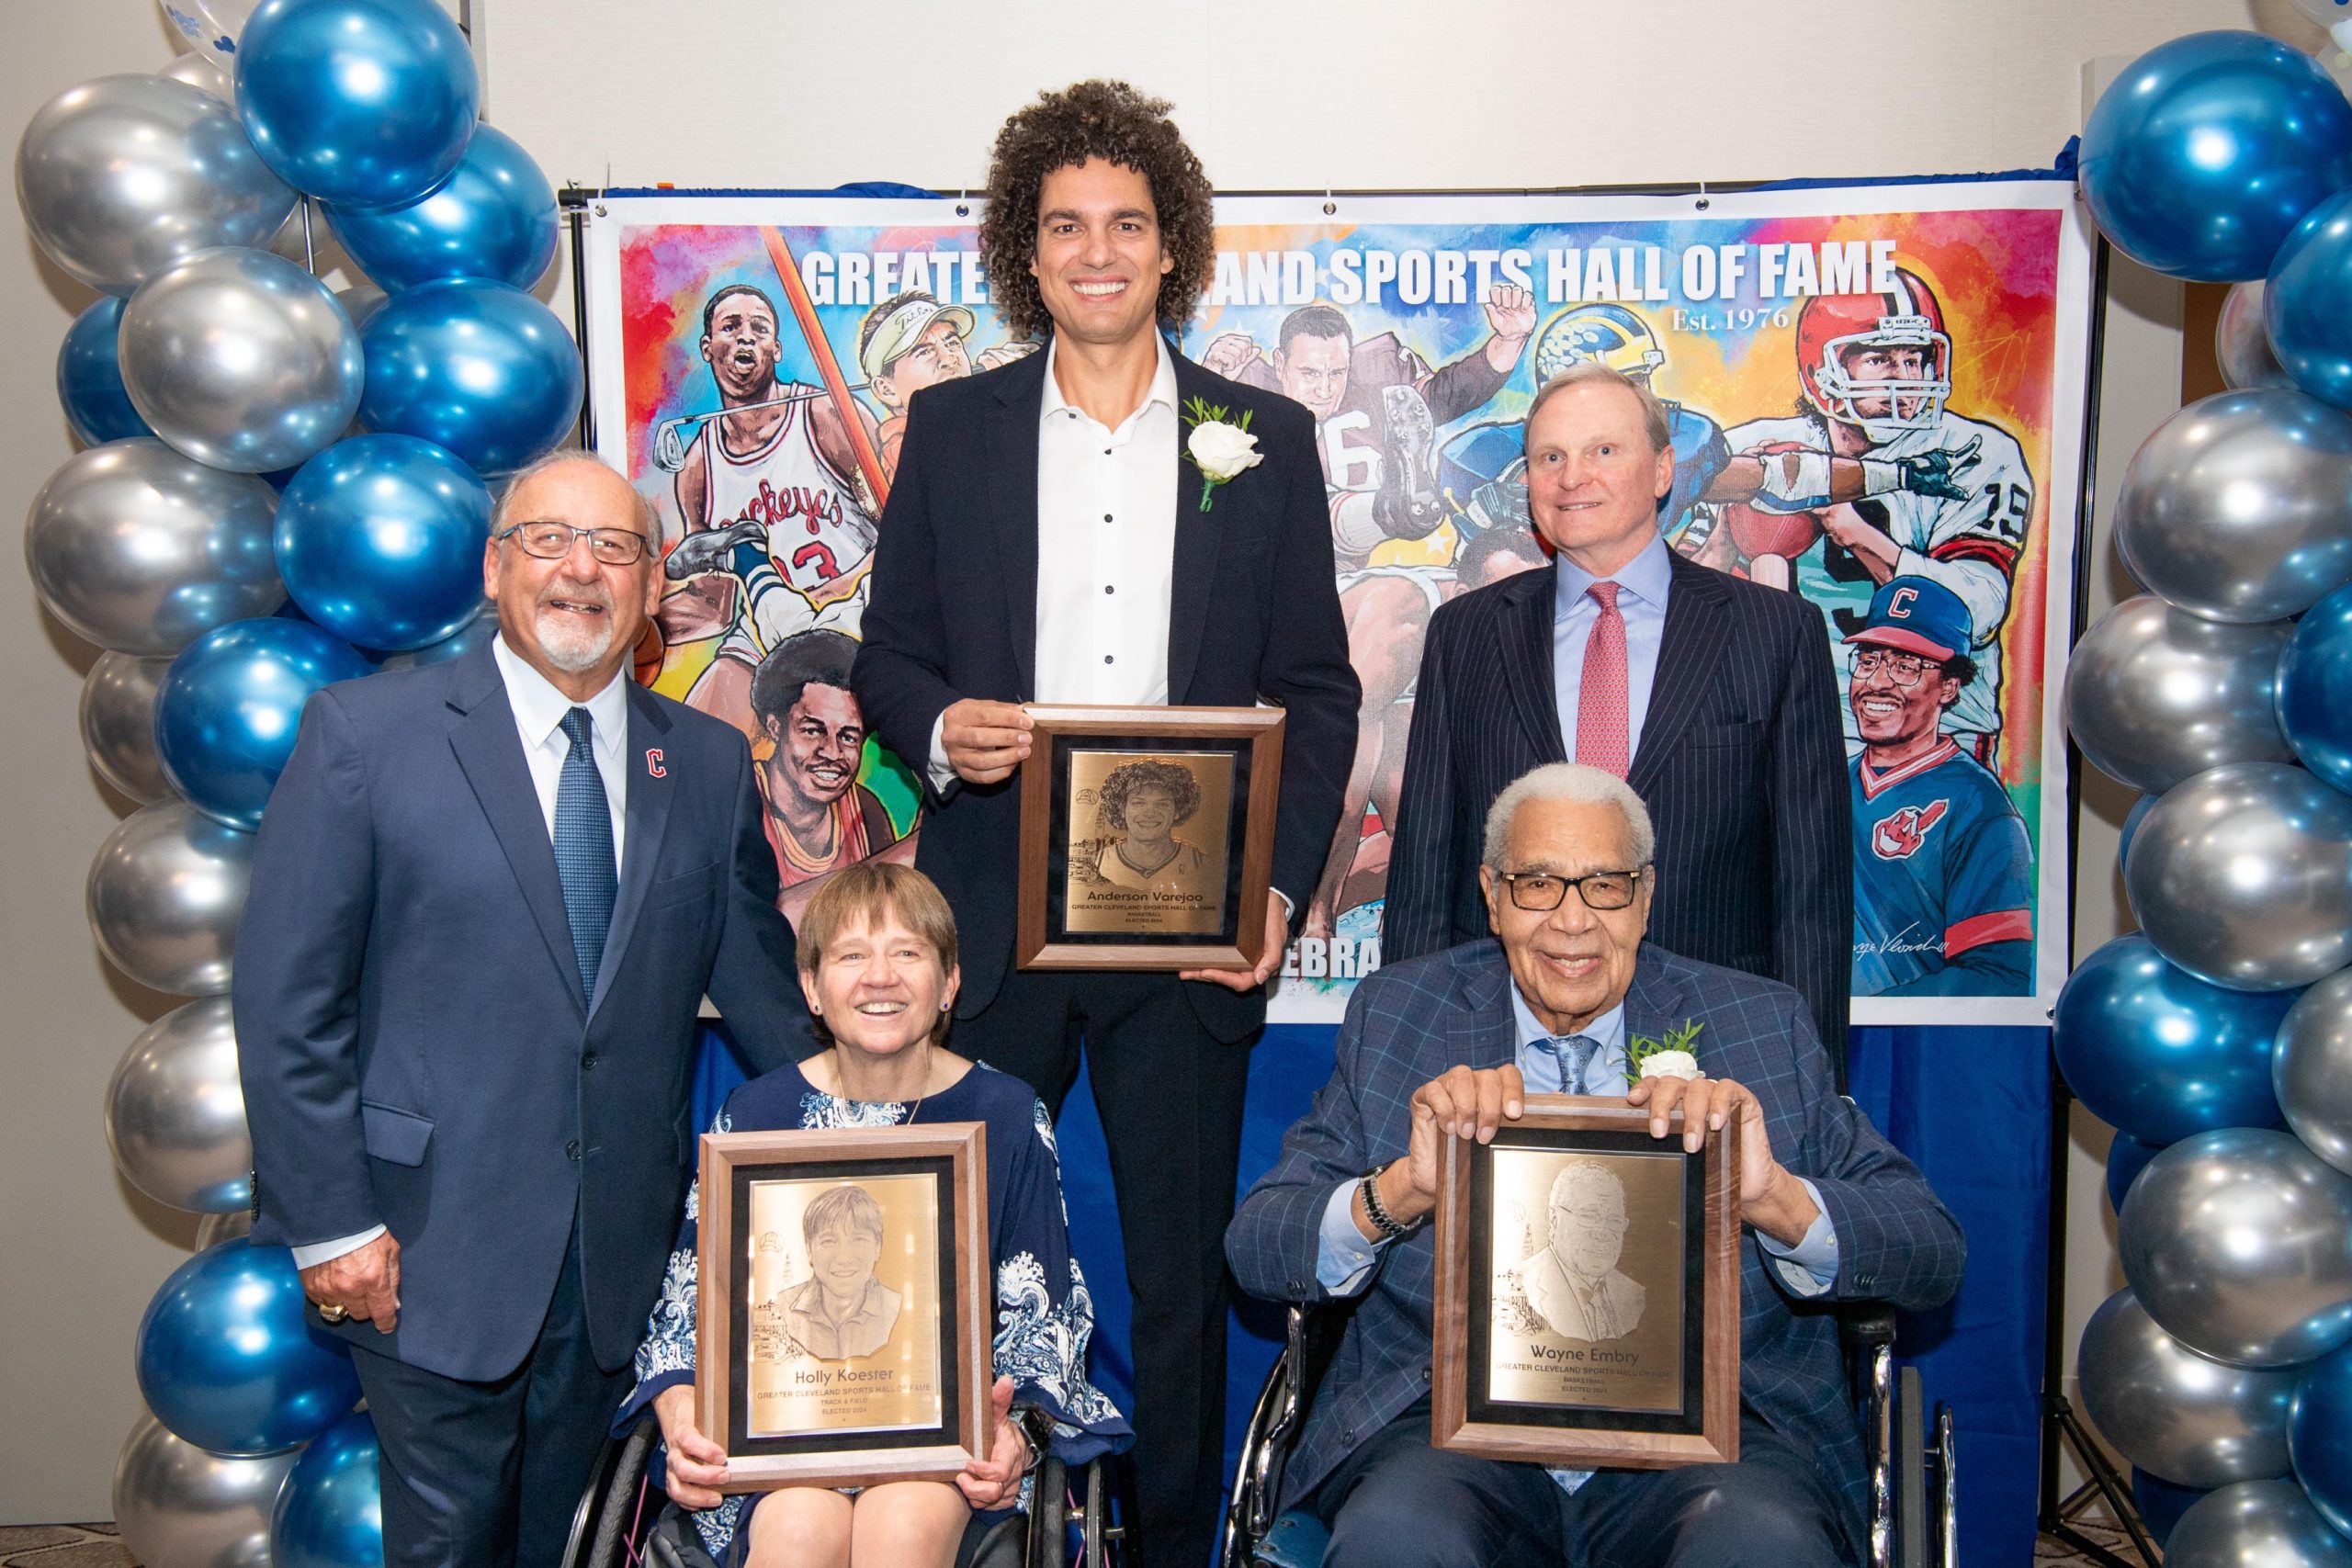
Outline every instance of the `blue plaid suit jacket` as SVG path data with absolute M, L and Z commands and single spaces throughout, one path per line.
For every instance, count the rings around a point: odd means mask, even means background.
M 1658 1037 L 1688 1018 L 1703 1023 L 1693 1048 L 1703 1071 L 1747 1085 L 1761 1101 L 1775 1157 L 1817 1187 L 1838 1234 L 1839 1274 L 1826 1295 L 1802 1300 L 1786 1292 L 1750 1234 L 1742 1244 L 1742 1405 L 1814 1458 L 1849 1509 L 1851 1539 L 1860 1540 L 1866 1478 L 1832 1302 L 1876 1298 L 1914 1311 L 1941 1303 L 1959 1287 L 1965 1256 L 1962 1230 L 1917 1170 L 1833 1087 L 1829 1063 L 1795 991 L 1776 982 L 1677 956 L 1645 942 L 1625 1003 L 1628 1033 Z M 1338 1040 L 1335 1073 L 1286 1136 L 1281 1159 L 1244 1199 L 1227 1235 L 1227 1257 L 1243 1289 L 1264 1299 L 1310 1303 L 1329 1298 L 1315 1277 L 1320 1223 L 1334 1185 L 1407 1152 L 1413 1091 L 1457 1063 L 1483 1069 L 1510 1064 L 1515 1050 L 1510 973 L 1499 944 L 1488 938 L 1380 970 L 1357 987 Z M 1285 1476 L 1284 1505 L 1307 1495 L 1350 1452 L 1430 1389 L 1434 1248 L 1430 1226 L 1385 1249 L 1320 1390 Z

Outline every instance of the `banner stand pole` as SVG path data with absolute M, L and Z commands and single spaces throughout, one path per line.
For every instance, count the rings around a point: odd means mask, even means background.
M 2038 1529 L 2109 1568 L 2140 1568 L 2089 1539 L 2072 1523 L 2094 1501 L 2104 1501 L 2148 1568 L 2161 1562 L 2131 1501 L 2129 1489 L 2076 1415 L 2064 1393 L 2067 1196 L 2073 1097 L 2056 1068 L 2054 1053 L 2051 1061 L 2050 1203 L 2046 1253 L 2044 1351 L 2040 1429 L 2041 1482 Z M 2083 441 L 2081 450 L 2069 647 L 2085 632 L 2095 554 L 2093 545 L 2105 328 L 2111 248 L 2102 235 L 2095 243 Z M 2070 738 L 2066 747 L 2068 846 L 2066 921 L 2068 964 L 2073 964 L 2080 872 L 2083 757 Z M 2061 1446 L 2071 1449 L 2090 1480 L 2062 1500 L 2059 1492 Z

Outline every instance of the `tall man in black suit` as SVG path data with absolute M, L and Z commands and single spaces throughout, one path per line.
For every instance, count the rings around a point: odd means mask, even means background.
M 981 244 L 994 301 L 1015 334 L 1048 333 L 1046 351 L 986 375 L 937 384 L 917 394 L 881 532 L 854 684 L 880 737 L 902 757 L 931 759 L 917 863 L 943 886 L 957 914 L 965 945 L 956 1048 L 1027 1078 L 1057 1112 L 1084 1042 L 1129 1250 L 1142 1535 L 1153 1562 L 1195 1568 L 1208 1558 L 1220 1485 L 1227 1287 L 1220 1241 L 1233 1199 L 1250 1042 L 1264 1021 L 1263 987 L 1328 855 L 1354 739 L 1359 686 L 1348 660 L 1311 415 L 1294 402 L 1212 376 L 1174 353 L 1161 336 L 1187 319 L 1214 264 L 1210 186 L 1160 104 L 1121 84 L 1090 82 L 1045 96 L 1007 121 L 995 148 Z M 1027 703 L 1281 705 L 1288 711 L 1264 958 L 1254 972 L 1010 973 L 1021 803 L 1016 771 L 1029 749 Z M 1186 426 L 1196 398 L 1254 437 L 1256 465 L 1214 486 L 1188 456 Z
M 1656 506 L 1672 487 L 1673 460 L 1665 412 L 1652 392 L 1612 369 L 1588 363 L 1554 377 L 1532 404 L 1526 429 L 1530 518 L 1556 553 L 1553 571 L 1523 573 L 1451 601 L 1434 614 L 1427 633 L 1386 885 L 1382 959 L 1392 964 L 1482 937 L 1488 928 L 1477 874 L 1482 816 L 1507 784 L 1541 763 L 1576 760 L 1624 777 L 1655 818 L 1660 861 L 1649 938 L 1669 952 L 1781 980 L 1801 994 L 1834 1061 L 1842 1060 L 1853 942 L 1850 807 L 1835 786 L 1845 772 L 1840 710 L 1826 629 L 1818 610 L 1802 599 L 1690 563 L 1660 538 Z
M 312 700 L 260 830 L 233 986 L 243 1093 L 258 1174 L 257 1242 L 290 1246 L 319 1321 L 351 1345 L 380 1445 L 385 1562 L 415 1567 L 557 1563 L 662 1280 L 695 1145 L 688 1100 L 698 1003 L 710 994 L 762 1070 L 812 1050 L 748 748 L 736 729 L 635 685 L 629 660 L 660 588 L 650 507 L 598 459 L 571 452 L 525 468 L 499 503 L 483 568 L 501 626 L 492 643 L 457 660 L 331 686 Z

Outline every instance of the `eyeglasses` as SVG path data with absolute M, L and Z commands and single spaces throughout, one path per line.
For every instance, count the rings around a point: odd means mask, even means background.
M 1940 670 L 1940 663 L 1916 654 L 1895 652 L 1881 649 L 1858 651 L 1852 661 L 1852 674 L 1859 677 L 1883 674 L 1892 683 L 1904 688 L 1915 687 L 1930 669 Z
M 1498 874 L 1509 888 L 1512 903 L 1521 909 L 1534 912 L 1550 912 L 1561 907 L 1570 887 L 1574 887 L 1589 909 L 1609 912 L 1629 907 L 1648 867 L 1631 870 L 1597 872 L 1579 877 L 1565 877 L 1553 874 L 1531 872 Z
M 618 528 L 579 528 L 559 522 L 541 521 L 517 524 L 492 536 L 498 541 L 514 536 L 525 552 L 537 558 L 559 559 L 571 553 L 576 538 L 588 538 L 594 558 L 603 565 L 624 566 L 636 564 L 644 555 L 647 544 L 645 536 L 632 530 Z

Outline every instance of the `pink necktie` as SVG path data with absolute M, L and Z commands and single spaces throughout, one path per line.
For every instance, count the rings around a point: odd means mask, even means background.
M 1586 644 L 1578 694 L 1575 761 L 1605 770 L 1623 780 L 1629 771 L 1628 665 L 1624 622 L 1617 604 L 1619 584 L 1605 581 L 1593 582 L 1587 591 L 1600 608 Z

